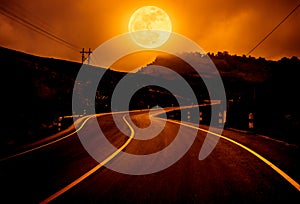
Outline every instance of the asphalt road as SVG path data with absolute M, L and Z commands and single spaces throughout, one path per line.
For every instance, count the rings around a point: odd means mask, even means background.
M 79 134 L 67 132 L 64 139 L 47 141 L 26 152 L 1 159 L 0 165 L 1 173 L 1 190 L 0 203 L 145 203 L 268 203 L 272 202 L 281 203 L 290 203 L 300 201 L 299 174 L 300 170 L 299 147 L 262 136 L 225 129 L 221 135 L 206 134 L 204 125 L 197 130 L 198 126 L 191 124 L 179 127 L 179 123 L 163 120 L 155 117 L 149 118 L 149 114 L 144 111 L 114 114 L 118 129 L 111 114 L 102 115 L 93 120 L 81 120 Z M 174 157 L 182 146 L 189 147 L 188 142 L 196 130 L 196 135 L 186 153 L 176 162 L 158 172 L 144 174 L 140 173 L 164 165 L 164 160 Z M 203 148 L 204 138 L 209 137 L 212 141 L 221 136 L 210 155 L 203 160 L 198 160 L 200 148 Z M 166 149 L 171 149 L 148 160 L 127 160 L 122 156 L 130 154 L 140 156 L 154 154 Z M 110 148 L 99 146 L 105 138 L 99 139 L 99 126 L 108 141 L 119 151 L 115 152 Z M 96 152 L 101 149 L 98 162 L 84 149 L 83 141 L 91 148 L 89 152 Z M 132 175 L 111 170 L 106 165 L 113 168 L 121 168 L 141 175 Z M 177 142 L 176 137 L 182 138 Z M 102 165 L 98 163 L 106 160 Z M 283 174 L 275 170 L 278 168 Z M 151 128 L 146 129 L 151 123 Z M 133 122 L 129 120 L 130 115 Z M 260 158 L 254 154 L 259 154 Z

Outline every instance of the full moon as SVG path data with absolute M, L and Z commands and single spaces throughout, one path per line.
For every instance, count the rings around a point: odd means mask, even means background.
M 160 46 L 164 44 L 169 38 L 172 31 L 172 24 L 170 19 L 166 12 L 160 8 L 155 6 L 145 6 L 140 8 L 133 13 L 131 17 L 128 25 L 128 29 L 131 34 L 132 40 L 138 45 L 145 48 L 155 48 Z

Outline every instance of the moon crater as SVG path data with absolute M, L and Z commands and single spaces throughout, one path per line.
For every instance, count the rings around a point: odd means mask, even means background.
M 145 48 L 155 48 L 160 46 L 165 43 L 168 39 L 172 30 L 172 24 L 170 19 L 166 12 L 160 8 L 155 6 L 145 6 L 140 8 L 133 13 L 131 17 L 128 25 L 128 29 L 131 34 L 132 40 L 138 45 Z

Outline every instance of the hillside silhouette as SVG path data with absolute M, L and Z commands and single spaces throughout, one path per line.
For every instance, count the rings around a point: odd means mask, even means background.
M 95 100 L 89 102 L 81 113 L 72 113 L 72 95 L 76 77 L 82 64 L 63 60 L 36 56 L 5 48 L 0 46 L 1 66 L 3 73 L 2 87 L 3 115 L 5 121 L 2 125 L 2 134 L 0 140 L 0 145 L 2 149 L 36 140 L 58 132 L 56 124 L 59 117 L 75 114 L 88 114 L 94 107 L 97 113 L 111 111 L 110 102 L 114 88 L 126 73 L 97 67 L 98 71 L 106 72 L 99 85 Z M 262 134 L 266 134 L 272 137 L 299 144 L 299 138 L 295 135 L 300 129 L 300 115 L 298 93 L 299 82 L 298 77 L 300 62 L 297 57 L 286 58 L 276 61 L 267 60 L 263 58 L 259 58 L 231 55 L 225 51 L 214 54 L 209 52 L 208 55 L 215 65 L 222 78 L 225 88 L 228 107 L 228 111 L 226 127 L 247 130 L 248 126 L 248 112 L 254 113 L 255 119 L 255 131 Z M 149 65 L 157 65 L 169 67 L 184 77 L 190 84 L 197 96 L 199 103 L 209 99 L 201 77 L 211 77 L 215 74 L 204 70 L 203 75 L 199 76 L 182 60 L 173 56 L 159 56 L 150 64 L 142 68 L 136 73 L 130 75 L 133 79 L 139 77 L 139 83 L 143 83 L 143 79 L 154 80 L 158 77 L 176 83 L 176 79 L 161 73 L 152 73 Z M 130 108 L 137 109 L 151 107 L 159 104 L 162 108 L 177 104 L 172 94 L 163 88 L 148 86 L 137 92 L 133 97 Z M 185 53 L 186 57 L 193 59 L 199 53 Z M 64 126 L 70 125 L 72 121 L 67 121 Z M 83 97 L 81 103 L 87 103 Z

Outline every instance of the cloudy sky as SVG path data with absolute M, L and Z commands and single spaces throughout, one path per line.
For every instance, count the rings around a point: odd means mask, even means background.
M 114 0 L 110 1 L 104 0 L 29 0 L 0 0 L 0 45 L 9 48 L 37 55 L 81 62 L 80 48 L 95 49 L 104 42 L 118 35 L 128 32 L 128 24 L 130 17 L 135 10 L 143 6 L 150 5 L 158 6 L 167 12 L 172 21 L 173 32 L 179 33 L 193 40 L 207 52 L 227 51 L 231 54 L 241 55 L 246 54 L 292 11 L 300 2 L 299 0 L 253 0 L 249 1 L 237 0 L 216 0 L 212 1 L 194 0 Z M 285 57 L 295 56 L 300 57 L 300 8 L 298 8 L 280 27 L 252 52 L 251 56 L 275 60 Z M 47 32 L 71 44 L 71 46 L 61 42 L 55 42 L 44 35 L 33 31 L 32 24 L 40 32 Z

